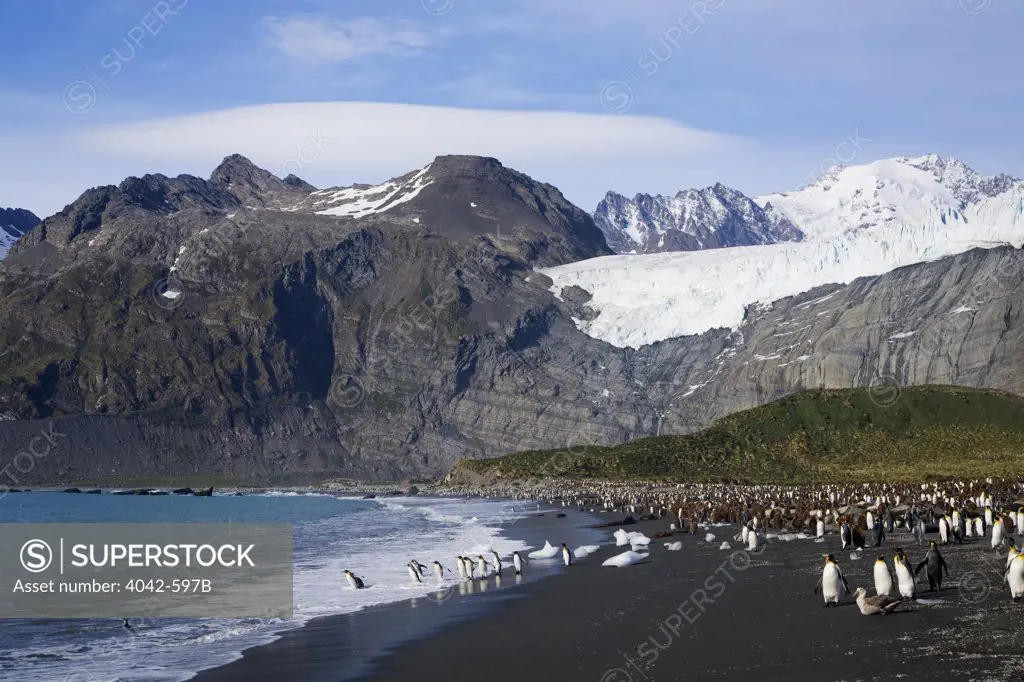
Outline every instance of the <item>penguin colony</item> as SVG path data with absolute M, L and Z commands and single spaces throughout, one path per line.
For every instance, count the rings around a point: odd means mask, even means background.
M 757 551 L 760 532 L 803 533 L 822 543 L 827 533 L 838 533 L 843 552 L 883 547 L 892 532 L 910 533 L 916 545 L 924 545 L 927 533 L 938 534 L 938 540 L 928 541 L 925 558 L 914 564 L 901 547 L 893 550 L 891 571 L 886 553 L 878 553 L 872 569 L 874 596 L 861 586 L 852 592 L 835 556 L 827 553 L 815 591 L 821 594 L 827 607 L 840 603 L 841 593 L 853 597 L 863 615 L 883 615 L 919 596 L 919 575 L 927 580 L 928 592 L 937 592 L 951 572 L 938 547 L 976 538 L 992 552 L 1008 547 L 1003 583 L 1015 603 L 1024 600 L 1024 552 L 1011 535 L 1024 535 L 1024 481 L 985 479 L 913 485 L 879 484 L 806 486 L 706 484 L 658 485 L 654 483 L 625 483 L 574 481 L 490 489 L 485 496 L 478 489 L 447 488 L 439 494 L 464 497 L 494 497 L 516 500 L 536 500 L 593 513 L 609 513 L 626 515 L 608 527 L 661 519 L 671 522 L 671 531 L 696 533 L 712 524 L 742 524 L 736 539 L 746 549 Z M 461 580 L 474 580 L 501 575 L 503 561 L 492 551 L 489 563 L 484 556 L 456 558 L 456 567 Z M 414 560 L 407 565 L 411 580 L 422 583 L 427 567 Z M 516 551 L 510 559 L 516 575 L 521 575 L 525 560 Z M 360 590 L 368 585 L 346 569 L 345 574 L 350 586 Z M 566 567 L 573 565 L 574 555 L 564 543 L 559 548 Z M 450 571 L 435 560 L 434 571 L 439 583 Z

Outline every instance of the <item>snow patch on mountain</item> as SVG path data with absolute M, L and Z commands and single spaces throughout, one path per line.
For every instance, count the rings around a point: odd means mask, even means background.
M 376 186 L 358 185 L 342 188 L 332 188 L 312 192 L 300 202 L 285 209 L 291 211 L 308 211 L 323 215 L 359 218 L 383 212 L 414 199 L 422 190 L 433 182 L 429 175 L 431 164 L 419 170 Z
M 637 347 L 670 338 L 701 333 L 714 328 L 739 328 L 748 306 L 792 296 L 826 284 L 846 284 L 859 277 L 879 275 L 904 266 L 954 255 L 975 248 L 990 248 L 1007 244 L 1020 248 L 1024 243 L 1024 182 L 1004 176 L 982 177 L 957 160 L 931 156 L 885 160 L 861 166 L 835 167 L 817 181 L 799 191 L 755 198 L 761 208 L 789 219 L 806 237 L 805 241 L 685 252 L 608 256 L 542 270 L 553 282 L 551 290 L 558 295 L 567 286 L 577 285 L 593 296 L 587 305 L 598 314 L 577 324 L 585 333 L 620 347 Z

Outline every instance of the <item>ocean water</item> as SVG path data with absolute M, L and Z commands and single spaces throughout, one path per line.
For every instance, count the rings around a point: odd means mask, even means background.
M 356 611 L 373 605 L 438 594 L 438 582 L 431 571 L 420 585 L 413 584 L 405 565 L 413 558 L 428 566 L 435 559 L 455 572 L 454 556 L 481 553 L 494 549 L 504 560 L 527 545 L 504 536 L 501 530 L 537 507 L 519 503 L 474 499 L 395 497 L 366 500 L 316 493 L 272 492 L 258 495 L 198 497 L 86 495 L 37 492 L 6 495 L 0 502 L 0 522 L 281 522 L 294 524 L 294 618 L 274 619 L 135 620 L 129 632 L 116 620 L 52 620 L 0 619 L 0 680 L 62 682 L 185 681 L 198 671 L 232 662 L 247 648 L 272 641 L 282 632 L 299 627 L 313 617 Z M 365 578 L 368 588 L 356 591 L 348 587 L 342 572 L 346 568 Z

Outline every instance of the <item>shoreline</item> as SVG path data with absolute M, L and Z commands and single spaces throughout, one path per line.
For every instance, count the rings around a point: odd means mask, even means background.
M 485 581 L 461 582 L 431 594 L 369 607 L 349 613 L 317 617 L 296 628 L 281 632 L 273 642 L 249 647 L 233 662 L 201 671 L 189 679 L 198 682 L 238 682 L 262 678 L 337 681 L 363 679 L 396 650 L 412 642 L 428 640 L 451 628 L 497 612 L 503 604 L 520 600 L 526 596 L 525 587 L 558 575 L 563 567 L 559 562 L 529 562 L 520 580 L 516 579 L 510 565 L 503 565 L 503 576 L 499 585 L 493 576 Z M 528 543 L 534 549 L 543 546 L 545 540 L 565 542 L 573 547 L 607 539 L 607 533 L 594 526 L 600 520 L 596 515 L 539 502 L 540 510 L 516 521 L 502 526 L 501 535 Z

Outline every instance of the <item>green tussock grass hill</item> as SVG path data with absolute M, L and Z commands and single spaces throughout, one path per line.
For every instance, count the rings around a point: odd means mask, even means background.
M 491 459 L 461 460 L 452 472 L 451 481 L 483 481 L 567 478 L 677 482 L 785 483 L 910 482 L 948 478 L 1015 477 L 1024 474 L 1024 397 L 999 391 L 947 386 L 921 386 L 904 388 L 819 390 L 794 394 L 768 404 L 721 418 L 707 429 L 688 435 L 650 437 L 615 446 L 575 446 L 567 450 L 522 452 Z

